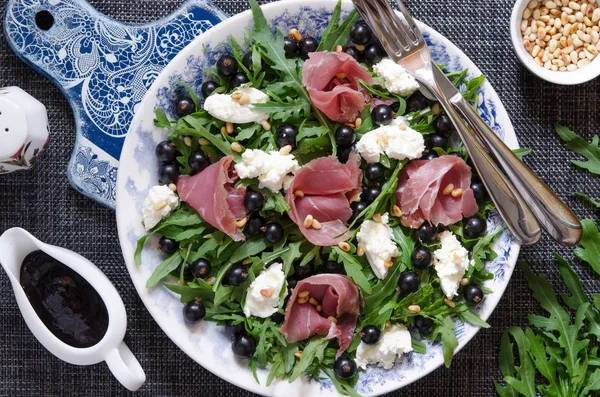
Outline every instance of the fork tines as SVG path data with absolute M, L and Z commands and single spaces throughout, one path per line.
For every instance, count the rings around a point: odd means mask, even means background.
M 395 0 L 402 14 L 403 19 L 395 12 L 388 0 L 353 0 L 357 9 L 363 18 L 371 28 L 388 53 L 392 53 L 400 56 L 421 46 L 424 40 L 420 30 L 417 26 L 405 5 L 401 0 Z

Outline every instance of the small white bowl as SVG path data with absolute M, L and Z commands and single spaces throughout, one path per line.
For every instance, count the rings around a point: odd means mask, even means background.
M 571 85 L 580 84 L 592 80 L 600 75 L 600 55 L 594 58 L 588 66 L 571 72 L 561 72 L 548 70 L 536 63 L 530 53 L 527 52 L 523 44 L 523 38 L 520 27 L 522 19 L 522 15 L 531 0 L 517 0 L 513 9 L 510 22 L 511 37 L 514 48 L 517 55 L 525 67 L 531 71 L 532 73 L 545 80 L 556 84 L 565 85 Z

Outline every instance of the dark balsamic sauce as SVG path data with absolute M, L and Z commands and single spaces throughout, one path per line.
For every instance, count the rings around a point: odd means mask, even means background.
M 68 345 L 78 348 L 90 347 L 98 343 L 104 336 L 108 327 L 108 314 L 105 304 L 99 294 L 84 278 L 67 266 L 42 251 L 34 251 L 25 258 L 21 267 L 20 276 L 20 282 L 32 306 L 39 317 L 46 326 L 55 336 Z

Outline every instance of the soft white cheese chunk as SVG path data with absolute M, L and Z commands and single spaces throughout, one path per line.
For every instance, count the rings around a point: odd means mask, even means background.
M 247 317 L 251 316 L 255 316 L 263 318 L 269 317 L 277 311 L 279 303 L 279 295 L 285 283 L 285 275 L 282 270 L 282 263 L 273 263 L 269 268 L 260 273 L 250 285 L 248 289 L 244 309 L 244 313 Z
M 144 225 L 146 230 L 150 230 L 155 226 L 163 219 L 167 217 L 170 213 L 178 207 L 179 203 L 179 199 L 173 191 L 166 186 L 165 185 L 152 187 L 142 205 L 142 213 Z
M 391 228 L 388 224 L 389 220 L 389 216 L 386 212 L 381 218 L 381 223 L 370 219 L 363 222 L 357 235 L 358 244 L 364 251 L 368 261 L 378 279 L 384 279 L 388 272 L 388 267 L 385 263 L 389 264 L 393 256 L 397 256 L 399 252 L 393 237 L 393 233 Z
M 270 98 L 260 90 L 250 87 L 242 86 L 236 92 L 249 96 L 251 104 L 243 105 L 231 98 L 231 94 L 214 94 L 205 99 L 204 105 L 204 109 L 212 116 L 225 122 L 229 122 L 239 124 L 254 122 L 255 123 L 260 123 L 263 121 L 268 120 L 269 116 L 264 112 L 255 110 L 252 104 L 259 103 L 266 103 Z
M 434 265 L 435 269 L 440 279 L 441 287 L 444 293 L 448 299 L 453 299 L 457 294 L 460 282 L 468 268 L 470 263 L 467 249 L 463 247 L 454 234 L 449 231 L 444 231 L 438 236 L 442 247 L 433 252 L 435 260 Z
M 359 345 L 356 352 L 356 365 L 364 369 L 370 364 L 377 364 L 385 369 L 391 369 L 394 365 L 396 361 L 402 354 L 407 353 L 413 350 L 410 333 L 404 325 L 394 324 L 382 334 L 381 338 L 376 344 L 366 344 L 362 341 Z
M 390 158 L 399 160 L 420 158 L 425 148 L 425 143 L 423 135 L 409 127 L 403 117 L 398 117 L 388 125 L 382 126 L 363 135 L 355 148 L 368 163 L 374 163 L 379 162 L 381 154 L 385 153 Z
M 376 74 L 384 79 L 385 88 L 390 92 L 405 97 L 409 96 L 417 90 L 419 89 L 419 84 L 403 67 L 389 58 L 385 58 L 373 66 L 373 70 Z
M 284 182 L 289 182 L 288 174 L 297 172 L 300 168 L 298 162 L 292 154 L 282 154 L 277 151 L 265 152 L 258 149 L 246 149 L 242 155 L 242 162 L 234 166 L 237 173 L 240 178 L 258 178 L 259 182 L 259 189 L 266 188 L 275 193 L 282 189 Z

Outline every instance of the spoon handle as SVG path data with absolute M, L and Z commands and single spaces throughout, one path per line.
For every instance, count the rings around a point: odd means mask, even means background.
M 497 160 L 511 181 L 525 199 L 527 204 L 543 228 L 559 243 L 569 246 L 576 245 L 582 237 L 582 231 L 579 219 L 549 187 L 526 165 L 506 145 L 481 118 L 473 107 L 460 95 L 460 94 L 452 97 L 450 101 L 460 113 Z

